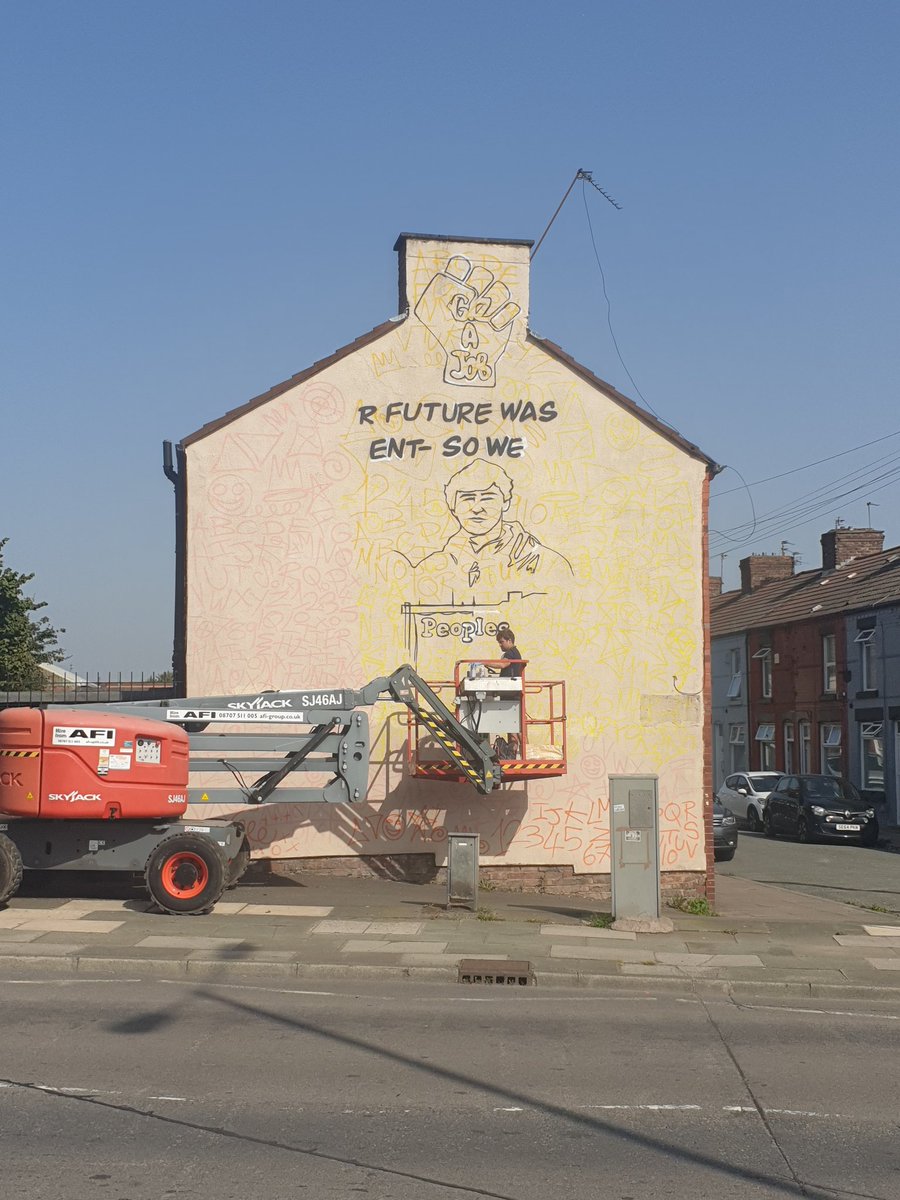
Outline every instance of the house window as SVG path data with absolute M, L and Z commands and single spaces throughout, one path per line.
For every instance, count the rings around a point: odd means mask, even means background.
M 727 699 L 736 699 L 740 697 L 742 681 L 741 660 L 740 652 L 737 648 L 730 651 L 730 669 L 731 679 L 727 694 Z
M 730 754 L 730 773 L 746 770 L 746 730 L 744 725 L 732 725 L 729 732 Z
M 801 774 L 810 773 L 811 759 L 811 727 L 809 721 L 799 721 L 799 770 Z
M 861 679 L 860 686 L 862 691 L 875 691 L 878 687 L 874 639 L 876 630 L 874 628 L 859 630 L 854 640 L 860 647 Z
M 823 724 L 821 728 L 821 773 L 837 776 L 842 775 L 841 740 L 841 725 Z
M 823 663 L 823 692 L 827 694 L 835 694 L 837 690 L 836 641 L 835 634 L 829 634 L 822 637 Z
M 866 789 L 883 791 L 885 786 L 884 773 L 884 725 L 880 723 L 863 723 L 861 729 L 861 745 L 862 757 L 861 786 Z
M 772 654 L 771 647 L 763 647 L 754 654 L 752 658 L 760 660 L 761 672 L 761 696 L 766 699 L 772 698 Z
M 788 774 L 793 773 L 794 769 L 794 752 L 795 740 L 794 727 L 792 722 L 785 722 L 783 727 L 784 747 L 784 772 Z
M 759 746 L 759 769 L 774 771 L 775 767 L 775 743 L 774 724 L 759 724 L 755 739 Z

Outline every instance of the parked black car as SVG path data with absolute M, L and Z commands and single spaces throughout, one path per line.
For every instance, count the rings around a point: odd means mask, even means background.
M 730 861 L 736 852 L 738 836 L 737 820 L 734 815 L 725 808 L 718 799 L 714 799 L 713 810 L 713 822 L 714 856 L 716 861 Z
M 840 777 L 807 774 L 803 775 L 785 775 L 769 794 L 764 815 L 764 831 L 769 838 L 781 834 L 793 835 L 803 842 L 809 842 L 822 838 L 859 841 L 864 845 L 875 845 L 879 831 L 875 810 L 867 805 L 854 785 Z

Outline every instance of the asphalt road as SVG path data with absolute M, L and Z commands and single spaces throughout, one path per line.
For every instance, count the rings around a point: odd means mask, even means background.
M 23 1200 L 249 1200 L 306 1196 L 330 1200 L 359 1194 L 379 1200 L 446 1200 L 473 1197 L 638 1200 L 665 1195 L 668 1200 L 773 1200 L 785 1197 L 897 1197 L 900 1149 L 896 1133 L 896 1064 L 900 1043 L 900 1006 L 867 1006 L 854 1013 L 647 996 L 395 985 L 337 986 L 317 992 L 249 985 L 36 978 L 0 982 L 3 1040 L 0 1109 L 4 1194 Z
M 877 906 L 900 913 L 900 854 L 878 849 L 866 848 L 850 843 L 822 843 L 806 845 L 785 838 L 767 839 L 762 835 L 740 830 L 737 854 L 732 861 L 716 864 L 717 873 L 736 876 L 856 905 Z

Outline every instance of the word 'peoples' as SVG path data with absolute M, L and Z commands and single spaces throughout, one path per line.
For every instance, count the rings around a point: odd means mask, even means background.
M 426 401 L 412 402 L 392 401 L 385 406 L 381 415 L 385 423 L 397 420 L 408 422 L 437 420 L 449 425 L 484 425 L 495 419 L 493 403 Z M 521 437 L 486 437 L 484 447 L 477 436 L 465 437 L 454 433 L 441 442 L 441 457 L 452 458 L 462 455 L 471 458 L 485 451 L 489 457 L 522 458 L 526 448 Z M 369 446 L 369 458 L 375 461 L 394 458 L 416 457 L 432 450 L 432 445 L 422 438 L 387 437 L 374 440 Z M 500 403 L 501 420 L 522 422 L 537 421 L 544 423 L 556 419 L 558 415 L 554 401 L 547 401 L 537 406 L 532 401 L 519 401 Z M 359 425 L 374 426 L 378 405 L 361 405 L 358 410 Z

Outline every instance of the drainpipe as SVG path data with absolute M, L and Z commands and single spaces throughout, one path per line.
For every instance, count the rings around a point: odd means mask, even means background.
M 175 498 L 175 572 L 174 627 L 172 665 L 174 692 L 176 696 L 186 696 L 186 536 L 187 530 L 186 461 L 184 449 L 180 443 L 174 446 L 170 441 L 163 441 L 163 469 L 166 476 L 173 485 Z

